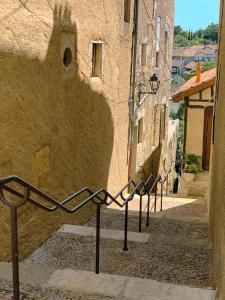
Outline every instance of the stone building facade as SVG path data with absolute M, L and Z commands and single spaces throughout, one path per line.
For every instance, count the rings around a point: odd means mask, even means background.
M 63 199 L 69 194 L 85 186 L 89 186 L 93 190 L 104 187 L 113 193 L 126 183 L 128 178 L 129 134 L 129 100 L 132 38 L 134 7 L 135 1 L 83 0 L 55 1 L 51 0 L 26 2 L 2 0 L 0 8 L 1 27 L 0 32 L 0 55 L 1 73 L 0 88 L 1 96 L 0 120 L 1 124 L 0 177 L 15 174 L 23 178 L 57 199 Z M 160 76 L 161 84 L 157 97 L 152 96 L 136 111 L 135 140 L 136 153 L 133 157 L 133 176 L 137 173 L 138 165 L 147 164 L 149 172 L 157 164 L 156 173 L 159 169 L 166 145 L 170 78 L 169 71 L 171 66 L 170 59 L 172 48 L 173 24 L 173 0 L 161 1 L 140 1 L 140 27 L 138 39 L 138 76 L 156 73 Z M 60 211 L 50 215 L 29 205 L 20 210 L 19 224 L 20 230 L 21 253 L 25 254 L 31 251 L 61 224 L 66 222 L 75 223 L 81 222 L 92 211 L 92 207 L 69 217 Z M 0 259 L 7 259 L 9 252 L 9 219 L 8 208 L 0 205 L 0 228 L 1 240 Z M 146 66 L 141 66 L 141 53 L 143 44 L 148 44 L 146 54 Z M 157 34 L 160 39 L 160 48 L 156 40 Z M 167 62 L 162 58 L 165 54 L 167 58 Z
M 217 77 L 215 111 L 215 124 L 214 131 L 212 163 L 211 174 L 211 190 L 210 194 L 211 198 L 210 216 L 211 222 L 211 228 L 213 244 L 213 273 L 212 271 L 214 285 L 217 289 L 217 299 L 221 300 L 225 300 L 225 185 L 224 181 L 225 177 L 225 167 L 224 169 L 225 161 L 225 137 L 224 133 L 225 129 L 225 123 L 224 119 L 225 111 L 225 105 L 224 101 L 225 95 L 225 88 L 224 84 L 225 80 L 225 22 L 224 18 L 225 12 L 225 8 L 224 1 L 221 1 L 220 39 L 219 52 L 219 57 Z
M 139 100 L 138 93 L 138 88 L 136 88 L 136 105 L 135 110 L 134 151 L 135 153 L 132 167 L 133 171 L 133 176 L 138 173 L 138 166 L 144 165 L 146 172 L 150 172 L 156 174 L 162 174 L 169 168 L 171 162 L 167 150 L 168 131 L 169 121 L 169 106 L 171 79 L 170 73 L 172 56 L 174 17 L 174 0 L 168 1 L 140 1 L 139 6 L 138 42 L 137 61 L 137 83 L 144 82 L 147 89 L 143 91 L 149 90 L 148 84 L 148 80 L 153 74 L 157 75 L 160 81 L 160 88 L 156 95 L 142 95 Z M 138 105 L 138 101 L 143 104 Z

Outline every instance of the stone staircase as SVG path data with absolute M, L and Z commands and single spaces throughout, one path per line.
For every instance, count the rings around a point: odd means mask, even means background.
M 157 204 L 157 213 L 151 213 L 149 227 L 145 227 L 146 215 L 143 211 L 143 233 L 138 233 L 138 198 L 130 203 L 129 214 L 128 251 L 123 251 L 123 241 L 124 211 L 113 206 L 102 210 L 101 217 L 100 275 L 94 274 L 95 264 L 95 216 L 82 226 L 65 224 L 55 233 L 38 249 L 20 264 L 22 288 L 24 299 L 106 299 L 181 300 L 215 299 L 215 292 L 210 288 L 211 248 L 206 203 L 202 200 L 164 197 L 164 211 L 160 212 Z M 2 287 L 9 288 L 11 279 L 11 265 L 7 263 L 0 263 L 0 279 Z M 147 200 L 144 196 L 143 203 L 145 208 Z M 1 299 L 11 299 L 6 297 Z
M 195 178 L 193 182 L 188 182 L 186 181 L 184 176 L 182 174 L 180 186 L 178 194 L 179 197 L 183 197 L 198 198 L 208 199 L 209 177 L 209 172 L 207 171 L 203 171 L 201 172 L 196 174 Z

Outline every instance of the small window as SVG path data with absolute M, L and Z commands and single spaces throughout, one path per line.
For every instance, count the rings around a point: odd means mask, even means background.
M 92 77 L 102 77 L 102 43 L 93 43 L 92 58 Z
M 166 116 L 167 112 L 166 105 L 163 105 L 165 106 L 161 109 L 160 114 L 160 140 L 159 138 L 160 142 L 160 143 L 164 140 L 166 131 Z
M 138 144 L 142 143 L 143 141 L 144 131 L 144 127 L 143 118 L 141 118 L 140 120 L 139 118 L 138 125 Z
M 166 61 L 168 57 L 168 40 L 169 42 L 168 35 L 168 31 L 165 31 L 165 42 L 164 53 Z
M 158 120 L 158 108 L 157 104 L 154 108 L 153 113 L 154 114 L 153 117 L 153 143 L 152 141 L 153 146 L 157 146 L 157 141 L 158 143 L 157 136 Z
M 146 66 L 147 64 L 147 46 L 149 45 L 145 44 L 142 44 L 141 51 L 141 66 Z
M 169 42 L 169 34 L 170 28 L 168 24 L 166 24 L 165 37 L 164 44 L 164 48 L 165 64 L 166 64 L 168 58 Z
M 152 16 L 155 17 L 156 9 L 156 0 L 153 0 L 153 11 Z
M 156 60 L 155 67 L 158 68 L 159 68 L 160 64 L 160 54 L 158 50 L 156 53 Z
M 72 56 L 72 52 L 70 48 L 66 48 L 64 52 L 63 59 L 63 63 L 65 67 L 68 67 L 72 62 L 73 57 Z
M 126 23 L 130 23 L 131 13 L 131 0 L 124 0 L 124 20 Z
M 161 31 L 161 19 L 160 15 L 157 19 L 157 33 L 156 48 L 156 68 L 159 68 L 160 63 L 159 59 L 160 61 L 160 53 L 159 55 L 160 47 Z

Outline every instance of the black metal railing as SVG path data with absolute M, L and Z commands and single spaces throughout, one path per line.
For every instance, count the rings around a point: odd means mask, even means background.
M 99 275 L 100 255 L 100 232 L 101 210 L 101 206 L 104 205 L 108 206 L 114 203 L 121 208 L 125 207 L 124 224 L 124 235 L 123 250 L 128 252 L 128 237 L 127 239 L 128 226 L 129 202 L 133 200 L 135 195 L 138 195 L 140 199 L 139 212 L 139 232 L 142 232 L 142 204 L 143 196 L 147 195 L 148 199 L 147 204 L 147 217 L 146 226 L 149 226 L 150 210 L 150 200 L 153 192 L 154 194 L 154 212 L 156 212 L 157 198 L 158 184 L 161 184 L 161 190 L 160 194 L 161 200 L 161 211 L 163 204 L 163 186 L 166 181 L 168 185 L 168 177 L 171 170 L 162 178 L 160 175 L 155 178 L 152 174 L 147 179 L 145 174 L 145 180 L 140 180 L 137 184 L 131 179 L 114 197 L 105 189 L 100 189 L 94 192 L 90 188 L 86 187 L 77 192 L 60 202 L 44 193 L 37 188 L 17 176 L 10 176 L 0 180 L 0 200 L 10 208 L 11 216 L 11 238 L 12 260 L 13 284 L 13 300 L 19 300 L 20 291 L 19 288 L 19 261 L 18 238 L 18 208 L 28 203 L 33 205 L 48 212 L 53 212 L 60 209 L 70 214 L 75 213 L 87 205 L 92 202 L 96 205 L 96 252 L 95 273 Z M 85 199 L 73 207 L 68 207 L 67 204 L 69 204 L 80 196 L 84 196 Z M 20 201 L 16 201 L 8 199 L 4 192 L 6 192 L 20 198 Z M 127 189 L 132 187 L 132 192 L 126 196 L 124 194 Z M 21 187 L 25 189 L 24 194 L 20 189 Z M 43 201 L 47 202 L 47 205 L 43 203 Z M 38 196 L 38 200 L 34 198 Z

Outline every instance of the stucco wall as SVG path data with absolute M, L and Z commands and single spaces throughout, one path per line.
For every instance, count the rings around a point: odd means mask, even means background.
M 130 87 L 131 44 L 133 12 L 131 9 L 131 23 L 124 23 L 124 1 L 96 0 L 79 0 L 57 1 L 53 0 L 20 2 L 15 0 L 2 0 L 0 8 L 0 37 L 1 41 L 0 48 L 0 119 L 1 127 L 0 144 L 0 177 L 16 174 L 22 177 L 48 194 L 59 199 L 63 199 L 73 192 L 85 186 L 95 189 L 105 187 L 113 193 L 128 181 L 128 121 L 129 117 L 128 102 Z M 161 145 L 153 142 L 153 131 L 157 141 L 159 134 L 160 104 L 168 104 L 170 87 L 170 74 L 173 28 L 174 0 L 169 1 L 159 1 L 153 22 L 153 27 L 156 31 L 156 17 L 160 14 L 162 18 L 161 39 L 161 46 L 163 50 L 166 23 L 170 25 L 167 69 L 161 54 L 160 67 L 155 70 L 155 56 L 156 38 L 149 24 L 149 20 L 142 4 L 140 11 L 139 47 L 145 41 L 149 42 L 148 67 L 145 71 L 140 68 L 140 52 L 138 61 L 139 67 L 139 76 L 143 70 L 146 76 L 155 73 L 160 75 L 161 87 L 157 97 L 150 97 L 143 107 L 145 111 L 145 130 L 143 142 L 135 160 L 135 175 L 138 164 L 147 165 L 150 172 L 154 167 L 156 173 L 164 160 L 162 153 L 166 153 L 167 133 Z M 36 208 L 25 206 L 19 212 L 20 243 L 21 257 L 30 252 L 46 239 L 57 227 L 66 222 L 73 223 L 83 222 L 93 211 L 92 205 L 71 217 L 59 212 L 50 215 Z M 0 204 L 0 232 L 1 238 L 0 259 L 8 259 L 10 251 L 9 238 L 9 210 Z M 103 62 L 102 78 L 92 78 L 92 42 L 102 43 Z M 70 48 L 72 53 L 72 63 L 66 68 L 63 63 L 63 56 L 66 48 Z M 151 3 L 146 1 L 150 16 L 152 11 Z M 132 9 L 134 1 L 130 1 Z M 168 111 L 165 119 L 168 121 Z M 168 124 L 166 121 L 166 133 Z
M 218 80 L 218 98 L 216 102 L 215 125 L 215 141 L 213 149 L 211 187 L 211 205 L 210 209 L 211 227 L 213 242 L 213 281 L 218 291 L 217 295 L 219 300 L 225 300 L 225 181 L 225 133 L 225 123 L 224 119 L 225 111 L 225 88 L 224 84 L 225 80 L 225 22 L 223 18 L 223 22 L 221 19 L 221 36 L 219 56 L 218 69 L 220 70 Z M 221 1 L 221 12 L 224 16 L 225 12 L 224 1 Z
M 186 154 L 194 154 L 202 157 L 203 146 L 203 142 L 204 122 L 204 109 L 202 108 L 188 108 L 187 111 L 187 118 L 186 147 Z
M 95 189 L 106 187 L 112 192 L 117 191 L 127 180 L 128 97 L 129 93 L 131 41 L 132 24 L 125 24 L 123 18 L 124 1 L 76 0 L 66 1 L 30 1 L 23 4 L 15 0 L 2 0 L 0 8 L 0 42 L 0 123 L 1 128 L 0 143 L 0 177 L 17 174 L 57 199 L 63 199 L 71 193 L 85 186 Z M 26 206 L 20 210 L 19 218 L 21 254 L 25 254 L 31 251 L 62 223 L 68 222 L 72 223 L 82 221 L 92 210 L 91 206 L 72 216 L 66 218 L 64 213 L 47 214 L 40 210 Z M 0 234 L 1 238 L 0 259 L 8 259 L 9 249 L 9 228 L 8 209 L 0 205 Z M 92 41 L 103 41 L 103 79 L 91 78 L 92 64 Z M 73 61 L 67 69 L 63 64 L 63 56 L 66 46 L 72 49 Z
M 160 88 L 156 95 L 148 95 L 143 104 L 137 109 L 135 135 L 134 139 L 136 158 L 133 162 L 133 177 L 137 174 L 139 165 L 144 167 L 147 174 L 151 173 L 155 175 L 159 173 L 163 174 L 163 167 L 171 164 L 168 152 L 167 144 L 168 136 L 169 112 L 170 84 L 172 59 L 173 36 L 174 16 L 174 0 L 167 1 L 156 1 L 155 10 L 153 6 L 153 1 L 145 1 L 145 4 L 140 0 L 139 15 L 138 41 L 137 70 L 137 81 L 144 80 L 146 83 L 146 91 L 151 90 L 147 83 L 149 79 L 154 73 L 158 75 L 161 83 Z M 157 30 L 157 17 L 161 17 L 159 61 L 159 67 L 156 67 Z M 141 44 L 147 44 L 147 66 L 141 66 Z M 160 141 L 160 134 L 162 137 L 162 131 L 160 128 L 160 117 L 163 109 L 165 109 L 165 135 Z M 140 143 L 138 141 L 138 121 L 143 117 L 144 128 L 143 137 Z M 168 30 L 168 34 L 167 57 L 165 54 L 165 31 Z M 138 90 L 137 88 L 135 101 L 138 101 Z

